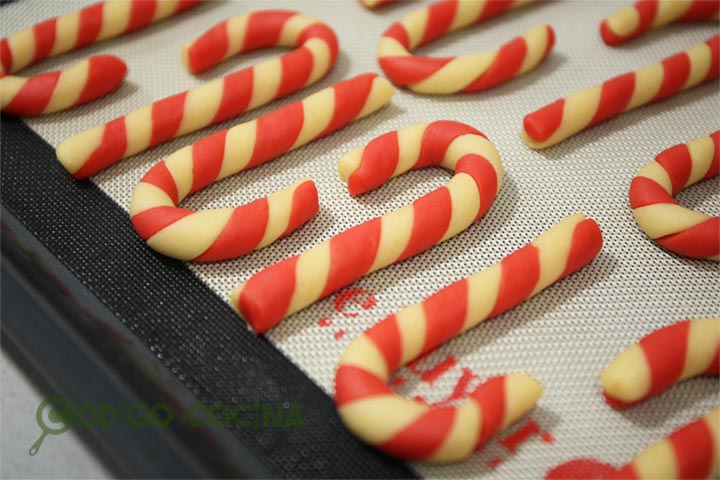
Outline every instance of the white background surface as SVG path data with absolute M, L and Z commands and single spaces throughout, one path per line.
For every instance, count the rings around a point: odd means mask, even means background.
M 449 55 L 493 48 L 543 21 L 556 29 L 557 45 L 546 61 L 531 73 L 484 93 L 429 98 L 398 90 L 389 107 L 334 134 L 251 171 L 244 172 L 194 195 L 183 204 L 190 208 L 208 208 L 245 203 L 307 176 L 318 184 L 321 207 L 319 215 L 299 231 L 269 247 L 236 260 L 190 266 L 223 299 L 233 286 L 267 265 L 301 251 L 353 225 L 392 210 L 443 183 L 449 175 L 437 169 L 410 173 L 361 198 L 351 198 L 335 172 L 339 156 L 387 131 L 416 123 L 442 119 L 461 120 L 483 131 L 497 145 L 506 169 L 506 180 L 491 210 L 478 222 L 452 240 L 393 267 L 389 267 L 353 284 L 374 293 L 378 305 L 347 319 L 334 311 L 331 296 L 281 323 L 266 336 L 331 395 L 336 360 L 353 337 L 388 314 L 420 300 L 445 285 L 499 261 L 569 214 L 581 212 L 599 221 L 606 242 L 602 252 L 591 265 L 515 309 L 445 345 L 425 362 L 428 366 L 452 353 L 459 364 L 429 386 L 404 370 L 400 374 L 411 380 L 399 390 L 437 400 L 450 393 L 465 367 L 484 377 L 515 370 L 527 371 L 545 383 L 545 394 L 531 416 L 556 439 L 551 445 L 531 438 L 512 456 L 495 440 L 468 461 L 452 466 L 413 465 L 423 476 L 473 478 L 542 477 L 547 469 L 574 457 L 591 457 L 620 466 L 647 445 L 712 408 L 717 402 L 718 385 L 713 379 L 693 380 L 627 412 L 616 412 L 603 403 L 597 380 L 604 365 L 625 347 L 656 328 L 686 318 L 719 315 L 717 263 L 684 259 L 660 249 L 639 230 L 628 206 L 627 190 L 633 175 L 663 149 L 717 130 L 720 93 L 715 82 L 670 99 L 629 113 L 584 132 L 552 148 L 537 152 L 526 147 L 519 138 L 522 116 L 573 91 L 667 57 L 717 34 L 717 26 L 706 23 L 669 27 L 616 49 L 604 46 L 597 31 L 601 19 L 628 2 L 553 2 L 527 7 L 449 36 L 422 50 L 423 54 Z M 225 123 L 173 141 L 125 161 L 91 179 L 127 210 L 132 187 L 157 160 L 203 136 L 246 120 L 356 74 L 379 70 L 375 58 L 375 43 L 390 23 L 418 6 L 419 2 L 405 3 L 372 13 L 353 2 L 327 1 L 214 2 L 130 36 L 98 44 L 27 69 L 30 73 L 65 66 L 90 54 L 111 53 L 122 57 L 129 65 L 128 81 L 115 93 L 72 111 L 29 120 L 29 125 L 54 146 L 71 135 L 156 100 L 280 53 L 275 51 L 248 54 L 195 77 L 184 71 L 179 58 L 180 46 L 223 19 L 259 8 L 293 8 L 326 20 L 337 31 L 342 52 L 331 75 L 306 90 Z M 3 7 L 2 34 L 75 8 L 83 3 L 35 1 Z M 678 199 L 687 206 L 717 215 L 720 209 L 717 178 L 679 194 Z M 498 456 L 506 461 L 496 470 L 487 465 Z M 330 328 L 317 325 L 323 316 L 333 319 Z M 332 335 L 341 329 L 348 332 L 337 341 Z

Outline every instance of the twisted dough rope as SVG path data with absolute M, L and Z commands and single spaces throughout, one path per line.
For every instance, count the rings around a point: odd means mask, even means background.
M 575 92 L 525 116 L 523 124 L 522 139 L 530 148 L 541 149 L 556 144 L 585 129 L 630 110 L 650 103 L 659 101 L 700 84 L 717 78 L 720 73 L 720 35 L 716 35 L 706 41 L 665 59 L 658 63 L 613 78 L 601 84 Z
M 94 56 L 63 70 L 44 73 L 29 78 L 11 75 L 43 59 L 83 47 L 87 45 L 134 31 L 195 6 L 200 0 L 133 0 L 108 0 L 77 11 L 44 21 L 0 40 L 0 105 L 2 112 L 25 116 L 46 114 L 78 106 L 105 95 L 115 89 L 125 78 L 127 67 L 121 59 L 110 55 Z
M 656 330 L 628 348 L 607 366 L 601 376 L 601 384 L 608 403 L 619 408 L 631 406 L 666 390 L 676 383 L 689 378 L 702 375 L 717 376 L 720 372 L 720 317 L 684 321 Z M 718 473 L 720 438 L 720 409 L 715 409 L 706 416 L 682 428 L 640 454 L 630 463 L 617 472 L 614 478 L 701 478 L 716 477 Z
M 214 27 L 184 49 L 183 59 L 192 71 L 201 71 L 214 65 L 233 54 L 271 46 L 297 46 L 296 50 L 282 56 L 239 71 L 140 108 L 100 126 L 87 130 L 65 140 L 58 147 L 56 153 L 60 162 L 76 178 L 85 178 L 98 172 L 120 160 L 138 153 L 168 140 L 236 116 L 305 87 L 319 80 L 334 66 L 338 51 L 336 36 L 330 27 L 313 17 L 292 11 L 268 10 L 232 18 Z
M 662 246 L 676 253 L 693 258 L 720 260 L 720 217 L 714 217 L 682 207 L 672 198 L 681 190 L 702 180 L 717 176 L 720 172 L 720 130 L 708 136 L 699 138 L 685 144 L 676 145 L 660 153 L 655 160 L 640 170 L 631 183 L 629 194 L 634 217 L 643 231 Z
M 499 50 L 447 58 L 435 58 L 415 56 L 410 53 L 412 49 L 428 43 L 448 33 L 492 17 L 512 8 L 526 4 L 529 0 L 516 0 L 508 2 L 498 2 L 490 0 L 448 0 L 435 3 L 406 15 L 401 21 L 393 24 L 384 33 L 378 45 L 379 64 L 390 80 L 397 85 L 406 87 L 416 92 L 432 94 L 447 94 L 459 92 L 472 92 L 490 88 L 527 72 L 543 61 L 554 45 L 554 32 L 549 25 L 537 25 L 524 34 L 501 46 Z
M 493 145 L 482 133 L 467 125 L 451 121 L 437 121 L 432 123 L 416 125 L 382 135 L 368 144 L 345 155 L 339 162 L 340 177 L 348 181 L 349 193 L 357 195 L 379 186 L 392 177 L 410 170 L 436 165 L 455 171 L 455 175 L 446 185 L 431 192 L 409 205 L 351 228 L 301 254 L 279 262 L 259 272 L 233 290 L 230 300 L 233 307 L 258 333 L 264 332 L 291 314 L 374 271 L 417 254 L 459 233 L 481 217 L 492 204 L 502 182 L 503 170 L 499 154 Z
M 720 473 L 718 448 L 720 447 L 720 406 L 706 415 L 678 429 L 662 440 L 649 447 L 634 458 L 631 462 L 615 472 L 609 478 L 613 480 L 646 479 L 696 479 L 717 478 Z
M 717 20 L 720 9 L 720 3 L 716 0 L 641 0 L 630 6 L 624 7 L 602 21 L 600 31 L 604 43 L 610 46 L 618 45 L 643 35 L 650 30 L 664 26 L 674 22 L 680 22 L 704 20 Z
M 364 74 L 342 82 L 248 122 L 214 134 L 180 150 L 150 169 L 133 191 L 130 207 L 130 214 L 135 229 L 151 248 L 165 255 L 183 260 L 212 261 L 233 258 L 263 247 L 298 228 L 318 212 L 317 189 L 311 180 L 304 179 L 287 188 L 243 206 L 205 211 L 194 211 L 176 207 L 186 196 L 223 178 L 264 163 L 286 152 L 329 134 L 355 120 L 371 114 L 389 102 L 394 90 L 388 81 L 374 74 Z
M 577 213 L 561 221 L 532 242 L 491 267 L 442 289 L 421 303 L 407 307 L 381 321 L 352 342 L 341 357 L 336 374 L 336 403 L 341 417 L 350 430 L 367 443 L 388 454 L 402 458 L 440 462 L 458 461 L 468 456 L 490 437 L 527 413 L 537 402 L 542 392 L 541 383 L 523 372 L 493 377 L 475 389 L 465 403 L 457 407 L 433 408 L 421 402 L 404 398 L 393 392 L 387 385 L 390 376 L 401 366 L 489 318 L 499 315 L 587 264 L 597 255 L 602 245 L 602 235 L 596 222 Z

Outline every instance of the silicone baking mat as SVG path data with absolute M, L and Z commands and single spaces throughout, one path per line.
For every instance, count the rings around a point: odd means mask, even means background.
M 542 380 L 546 390 L 538 406 L 525 419 L 496 437 L 470 459 L 453 465 L 410 464 L 419 475 L 428 478 L 472 478 L 543 477 L 556 467 L 581 458 L 585 463 L 571 463 L 589 470 L 627 462 L 635 452 L 716 406 L 719 389 L 715 378 L 689 381 L 633 409 L 619 412 L 604 404 L 597 380 L 602 369 L 618 352 L 654 329 L 682 319 L 720 315 L 718 266 L 714 263 L 681 258 L 659 248 L 639 230 L 629 209 L 627 192 L 632 176 L 664 148 L 713 132 L 720 126 L 718 83 L 707 84 L 660 103 L 633 111 L 582 133 L 554 147 L 536 153 L 519 139 L 522 116 L 572 91 L 654 62 L 717 34 L 717 25 L 706 23 L 670 26 L 618 48 L 604 46 L 597 31 L 600 20 L 627 2 L 548 2 L 523 8 L 446 37 L 421 50 L 431 55 L 453 55 L 493 48 L 541 21 L 554 26 L 558 42 L 547 60 L 531 73 L 486 92 L 442 97 L 422 96 L 398 89 L 389 107 L 340 131 L 250 171 L 236 175 L 195 194 L 183 204 L 191 208 L 213 208 L 246 203 L 307 176 L 319 186 L 320 214 L 297 232 L 264 249 L 232 261 L 187 265 L 208 287 L 225 300 L 232 287 L 268 265 L 307 248 L 361 222 L 397 208 L 446 182 L 449 173 L 432 169 L 409 173 L 366 195 L 353 199 L 336 173 L 338 157 L 384 132 L 419 122 L 448 119 L 466 122 L 484 132 L 499 149 L 507 175 L 494 205 L 483 218 L 456 237 L 417 256 L 366 277 L 348 288 L 290 317 L 266 334 L 266 338 L 331 396 L 336 361 L 352 339 L 386 315 L 422 299 L 443 286 L 499 261 L 569 214 L 581 211 L 599 222 L 606 242 L 601 253 L 589 266 L 510 311 L 448 343 L 394 377 L 397 391 L 440 403 L 458 401 L 485 377 L 522 369 Z M 94 45 L 26 69 L 29 74 L 66 66 L 91 54 L 110 53 L 122 57 L 130 67 L 127 81 L 114 94 L 71 111 L 27 120 L 27 124 L 54 147 L 66 137 L 163 97 L 278 54 L 280 50 L 257 52 L 233 59 L 202 75 L 190 76 L 180 62 L 180 46 L 223 19 L 263 8 L 293 8 L 327 21 L 338 34 L 342 54 L 330 75 L 307 89 L 235 119 L 167 143 L 112 167 L 90 179 L 126 211 L 133 187 L 154 162 L 208 134 L 257 116 L 356 74 L 378 70 L 374 48 L 385 27 L 424 2 L 404 2 L 371 12 L 352 1 L 271 1 L 213 2 L 129 36 Z M 0 32 L 4 36 L 37 21 L 82 7 L 88 2 L 25 1 L 3 7 Z M 677 199 L 686 206 L 716 215 L 720 210 L 719 182 L 714 178 L 681 193 Z

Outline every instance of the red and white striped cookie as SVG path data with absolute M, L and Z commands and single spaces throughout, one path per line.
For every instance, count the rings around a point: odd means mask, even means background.
M 693 87 L 717 78 L 720 74 L 720 35 L 716 35 L 706 41 L 665 59 L 660 62 L 613 78 L 601 84 L 575 92 L 525 116 L 523 123 L 522 139 L 530 147 L 536 149 L 546 148 L 560 142 L 585 129 L 625 112 L 644 105 L 662 100 Z
M 662 27 L 675 22 L 681 22 L 705 20 L 717 20 L 720 12 L 720 3 L 716 0 L 641 0 L 630 6 L 624 7 L 602 21 L 600 28 L 600 33 L 605 44 L 612 46 L 617 45 L 641 36 L 653 29 Z
M 60 162 L 75 178 L 86 178 L 123 159 L 171 139 L 233 117 L 299 90 L 317 81 L 331 70 L 337 58 L 338 48 L 336 36 L 329 26 L 317 19 L 298 12 L 279 10 L 267 10 L 232 18 L 216 26 L 184 49 L 183 57 L 188 67 L 195 72 L 207 69 L 233 54 L 270 46 L 297 46 L 295 50 L 282 56 L 239 71 L 140 108 L 105 124 L 80 133 L 63 141 L 58 147 L 56 153 Z
M 374 271 L 417 254 L 459 233 L 481 217 L 492 204 L 502 182 L 503 170 L 499 154 L 490 141 L 479 131 L 467 125 L 452 121 L 437 121 L 432 123 L 416 125 L 384 134 L 363 147 L 350 152 L 340 160 L 339 170 L 342 178 L 347 179 L 350 192 L 355 196 L 380 185 L 391 177 L 409 170 L 438 165 L 456 172 L 448 184 L 404 207 L 351 228 L 301 254 L 275 264 L 261 271 L 233 290 L 230 301 L 233 307 L 258 333 L 266 331 L 287 316 L 301 309 Z
M 685 479 L 689 480 L 717 478 L 720 472 L 720 408 L 715 408 L 705 416 L 694 421 L 675 431 L 664 439 L 648 448 L 637 456 L 628 464 L 618 470 L 609 478 L 615 480 L 648 479 Z
M 622 408 L 630 406 L 663 392 L 676 383 L 695 376 L 704 375 L 717 376 L 720 372 L 720 319 L 711 318 L 684 321 L 656 330 L 628 348 L 603 370 L 600 380 L 604 394 L 609 404 Z
M 676 253 L 693 258 L 720 260 L 720 217 L 715 217 L 683 207 L 677 203 L 673 197 L 681 190 L 703 180 L 717 176 L 720 172 L 720 130 L 710 135 L 696 139 L 688 143 L 674 146 L 660 153 L 655 160 L 644 167 L 633 179 L 629 190 L 630 204 L 637 223 L 644 232 L 662 246 Z
M 602 248 L 602 234 L 596 222 L 577 213 L 561 221 L 532 242 L 491 267 L 442 289 L 422 302 L 405 308 L 381 321 L 352 342 L 341 357 L 336 374 L 336 403 L 341 417 L 350 430 L 364 441 L 388 454 L 407 459 L 441 462 L 458 461 L 468 456 L 493 435 L 521 417 L 535 405 L 542 392 L 542 386 L 532 377 L 521 372 L 492 378 L 475 389 L 464 404 L 456 407 L 433 408 L 421 402 L 404 398 L 393 392 L 387 385 L 389 378 L 399 367 L 486 320 L 504 312 L 589 263 Z
M 176 152 L 152 168 L 135 188 L 130 205 L 130 214 L 134 227 L 150 247 L 165 255 L 183 260 L 212 261 L 233 258 L 263 247 L 299 228 L 318 211 L 317 192 L 313 181 L 306 179 L 267 197 L 239 207 L 204 211 L 194 211 L 176 207 L 186 196 L 223 178 L 264 163 L 282 154 L 329 134 L 355 120 L 375 112 L 389 102 L 394 90 L 388 81 L 374 74 L 364 74 L 342 82 L 248 122 L 214 134 Z
M 490 51 L 448 58 L 436 58 L 416 56 L 410 53 L 413 49 L 426 44 L 450 32 L 472 25 L 518 6 L 526 4 L 529 0 L 517 0 L 506 2 L 499 2 L 491 0 L 443 0 L 406 15 L 402 20 L 391 25 L 383 35 L 378 45 L 379 64 L 390 80 L 394 83 L 420 93 L 435 94 L 445 94 L 480 91 L 497 85 L 532 70 L 546 58 L 554 44 L 554 32 L 549 25 L 537 25 L 522 36 L 514 39 L 500 47 L 498 51 Z
M 697 376 L 707 375 L 717 377 L 720 373 L 720 317 L 684 321 L 656 330 L 625 350 L 609 364 L 603 372 L 600 380 L 606 400 L 610 405 L 620 408 L 632 406 L 666 390 L 678 382 Z M 692 479 L 717 477 L 720 458 L 720 409 L 715 409 L 708 415 L 676 431 L 660 442 L 650 447 L 617 472 L 613 478 L 629 479 L 672 478 Z
M 77 49 L 87 45 L 134 31 L 195 6 L 200 0 L 108 0 L 77 11 L 44 21 L 0 40 L 0 105 L 2 112 L 24 116 L 48 114 L 80 105 L 105 95 L 115 89 L 125 78 L 127 71 L 125 63 L 117 57 L 109 55 L 94 56 L 63 70 L 50 72 L 29 77 L 20 77 L 13 74 L 43 59 Z

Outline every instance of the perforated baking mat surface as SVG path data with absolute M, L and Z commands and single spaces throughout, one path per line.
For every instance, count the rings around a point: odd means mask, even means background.
M 598 383 L 600 371 L 615 355 L 650 331 L 681 319 L 720 315 L 718 267 L 715 263 L 685 259 L 662 250 L 639 231 L 628 205 L 628 188 L 633 175 L 662 150 L 717 130 L 720 93 L 715 82 L 623 115 L 543 151 L 532 151 L 520 141 L 522 116 L 573 91 L 655 62 L 717 34 L 717 25 L 702 23 L 671 26 L 615 49 L 604 46 L 598 34 L 599 22 L 626 2 L 550 2 L 526 7 L 448 36 L 421 50 L 430 55 L 454 55 L 493 48 L 540 22 L 552 24 L 558 43 L 546 61 L 528 74 L 486 92 L 438 97 L 422 96 L 398 89 L 390 106 L 373 115 L 262 166 L 217 183 L 186 200 L 184 206 L 201 209 L 233 206 L 251 201 L 307 176 L 318 184 L 320 213 L 300 230 L 266 248 L 232 261 L 187 265 L 215 293 L 226 300 L 232 287 L 266 266 L 308 248 L 352 226 L 398 208 L 447 181 L 449 174 L 437 168 L 411 172 L 358 199 L 351 197 L 336 173 L 339 156 L 389 130 L 444 118 L 465 122 L 484 132 L 499 149 L 507 176 L 495 203 L 482 219 L 455 237 L 415 257 L 365 277 L 348 288 L 288 318 L 266 334 L 267 339 L 331 396 L 335 367 L 340 354 L 353 338 L 387 315 L 493 263 L 522 246 L 569 214 L 582 212 L 599 222 L 606 242 L 599 256 L 588 266 L 517 307 L 451 341 L 395 377 L 396 391 L 435 402 L 461 398 L 483 379 L 503 372 L 526 371 L 541 380 L 546 388 L 540 403 L 529 415 L 464 462 L 440 466 L 411 463 L 416 472 L 426 478 L 472 478 L 543 477 L 553 468 L 576 459 L 588 459 L 584 466 L 626 463 L 634 453 L 716 406 L 719 391 L 716 379 L 691 380 L 637 407 L 620 413 L 604 404 Z M 139 32 L 42 62 L 25 71 L 35 73 L 66 66 L 91 54 L 110 53 L 124 58 L 130 70 L 125 84 L 107 97 L 67 112 L 25 120 L 30 127 L 54 147 L 69 136 L 161 98 L 278 54 L 280 49 L 248 54 L 231 60 L 202 75 L 192 76 L 180 64 L 180 47 L 222 19 L 264 8 L 296 9 L 325 20 L 338 34 L 342 54 L 329 76 L 302 91 L 224 123 L 169 142 L 124 161 L 90 179 L 126 211 L 134 185 L 153 164 L 179 148 L 212 133 L 258 116 L 354 75 L 379 69 L 375 56 L 376 41 L 391 22 L 425 3 L 402 3 L 371 12 L 354 2 L 327 1 L 213 2 Z M 0 28 L 3 36 L 38 21 L 82 7 L 86 2 L 25 1 L 3 7 Z M 718 180 L 700 183 L 677 196 L 682 205 L 716 215 L 720 210 Z

